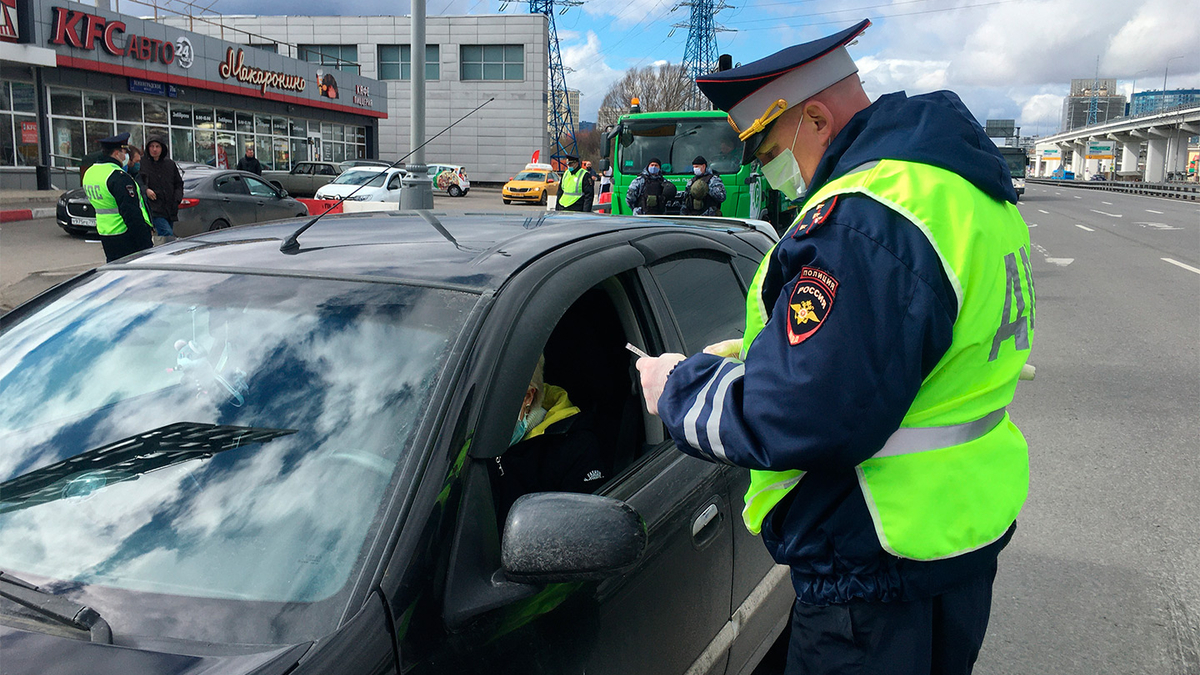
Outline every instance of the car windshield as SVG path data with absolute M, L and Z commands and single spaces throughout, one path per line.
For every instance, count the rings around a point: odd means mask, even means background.
M 323 634 L 335 626 L 375 531 L 384 499 L 424 414 L 450 345 L 476 298 L 462 292 L 397 285 L 263 276 L 157 271 L 99 273 L 0 334 L 0 557 L 0 568 L 65 593 L 99 611 L 122 634 L 227 642 L 290 643 Z
M 521 172 L 516 176 L 514 180 L 523 181 L 534 181 L 541 182 L 546 180 L 546 173 L 530 172 Z
M 380 169 L 356 169 L 347 171 L 341 174 L 331 182 L 334 184 L 342 184 L 359 186 L 366 185 L 369 187 L 383 187 L 387 172 Z
M 739 172 L 743 149 L 737 134 L 724 118 L 686 118 L 682 119 L 652 119 L 628 120 L 622 123 L 618 151 L 618 165 L 623 174 L 639 174 L 653 158 L 660 159 L 664 173 L 692 175 L 692 160 L 701 155 L 708 161 L 710 169 L 722 174 L 733 174 Z

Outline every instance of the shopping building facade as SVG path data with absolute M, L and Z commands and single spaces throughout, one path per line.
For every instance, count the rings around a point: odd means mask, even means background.
M 380 122 L 388 116 L 386 85 L 369 77 L 247 47 L 244 43 L 218 39 L 194 31 L 76 3 L 51 0 L 15 0 L 15 37 L 0 28 L 0 175 L 6 188 L 39 188 L 36 166 L 50 166 L 49 181 L 57 188 L 77 186 L 79 161 L 99 148 L 98 139 L 129 131 L 131 144 L 142 147 L 150 134 L 167 136 L 174 159 L 233 167 L 247 146 L 253 146 L 264 168 L 286 170 L 300 160 L 371 158 L 379 156 Z
M 539 14 L 432 16 L 426 18 L 425 128 L 427 139 L 489 99 L 484 108 L 425 146 L 425 162 L 463 165 L 474 182 L 505 181 L 528 162 L 536 150 L 546 157 L 550 139 L 547 129 L 548 55 L 548 19 Z M 379 120 L 379 158 L 395 161 L 410 150 L 411 25 L 409 16 L 220 16 L 210 24 L 193 23 L 194 30 L 216 35 L 233 30 L 245 35 L 248 47 L 317 64 L 330 72 L 355 73 L 384 82 L 388 89 L 387 118 Z M 165 25 L 184 27 L 192 21 L 185 17 L 164 18 Z

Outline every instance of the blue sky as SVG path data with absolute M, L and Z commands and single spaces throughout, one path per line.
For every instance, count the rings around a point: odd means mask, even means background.
M 1168 68 L 1168 89 L 1200 86 L 1200 0 L 775 0 L 725 0 L 731 6 L 717 13 L 716 22 L 732 31 L 717 33 L 718 51 L 731 54 L 736 62 L 750 62 L 786 47 L 826 35 L 870 17 L 873 24 L 850 49 L 870 97 L 902 89 L 911 95 L 944 88 L 957 91 L 977 118 L 1016 118 L 1024 135 L 1055 132 L 1070 79 L 1094 76 L 1099 58 L 1100 77 L 1118 77 L 1122 91 L 1162 88 L 1164 68 Z M 689 6 L 678 6 L 678 0 L 585 0 L 556 18 L 564 62 L 574 70 L 566 75 L 568 86 L 582 90 L 581 110 L 575 119 L 596 120 L 598 106 L 610 86 L 629 68 L 682 60 L 688 29 L 671 27 L 688 21 Z M 313 15 L 409 14 L 408 1 L 357 0 L 342 2 L 291 0 L 291 13 Z M 427 0 L 427 15 L 448 15 L 527 12 L 528 2 L 501 3 L 496 0 Z M 278 14 L 279 3 L 266 0 L 218 0 L 212 9 L 225 14 Z

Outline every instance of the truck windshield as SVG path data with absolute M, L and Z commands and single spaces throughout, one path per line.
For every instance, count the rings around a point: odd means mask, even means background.
M 703 156 L 712 170 L 721 174 L 733 174 L 739 171 L 743 148 L 743 144 L 725 118 L 682 118 L 678 119 L 639 119 L 623 121 L 618 146 L 617 166 L 623 174 L 639 174 L 653 157 L 662 161 L 662 171 L 667 174 L 692 174 L 692 160 L 698 156 Z
M 1026 169 L 1027 161 L 1026 154 L 1022 151 L 1012 151 L 1001 147 L 1001 153 L 1007 163 L 1011 177 L 1024 177 Z
M 0 344 L 0 567 L 90 605 L 127 634 L 225 642 L 287 642 L 327 632 L 344 610 L 345 597 L 363 562 L 363 548 L 375 539 L 380 509 L 429 403 L 448 349 L 475 297 L 464 293 L 408 286 L 278 277 L 157 271 L 100 273 L 3 332 Z

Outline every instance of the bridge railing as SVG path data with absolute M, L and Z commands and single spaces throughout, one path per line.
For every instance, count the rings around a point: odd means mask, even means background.
M 1200 185 L 1107 181 L 1083 181 L 1040 178 L 1027 178 L 1025 182 L 1061 187 L 1089 189 L 1187 200 L 1192 201 L 1200 201 Z

